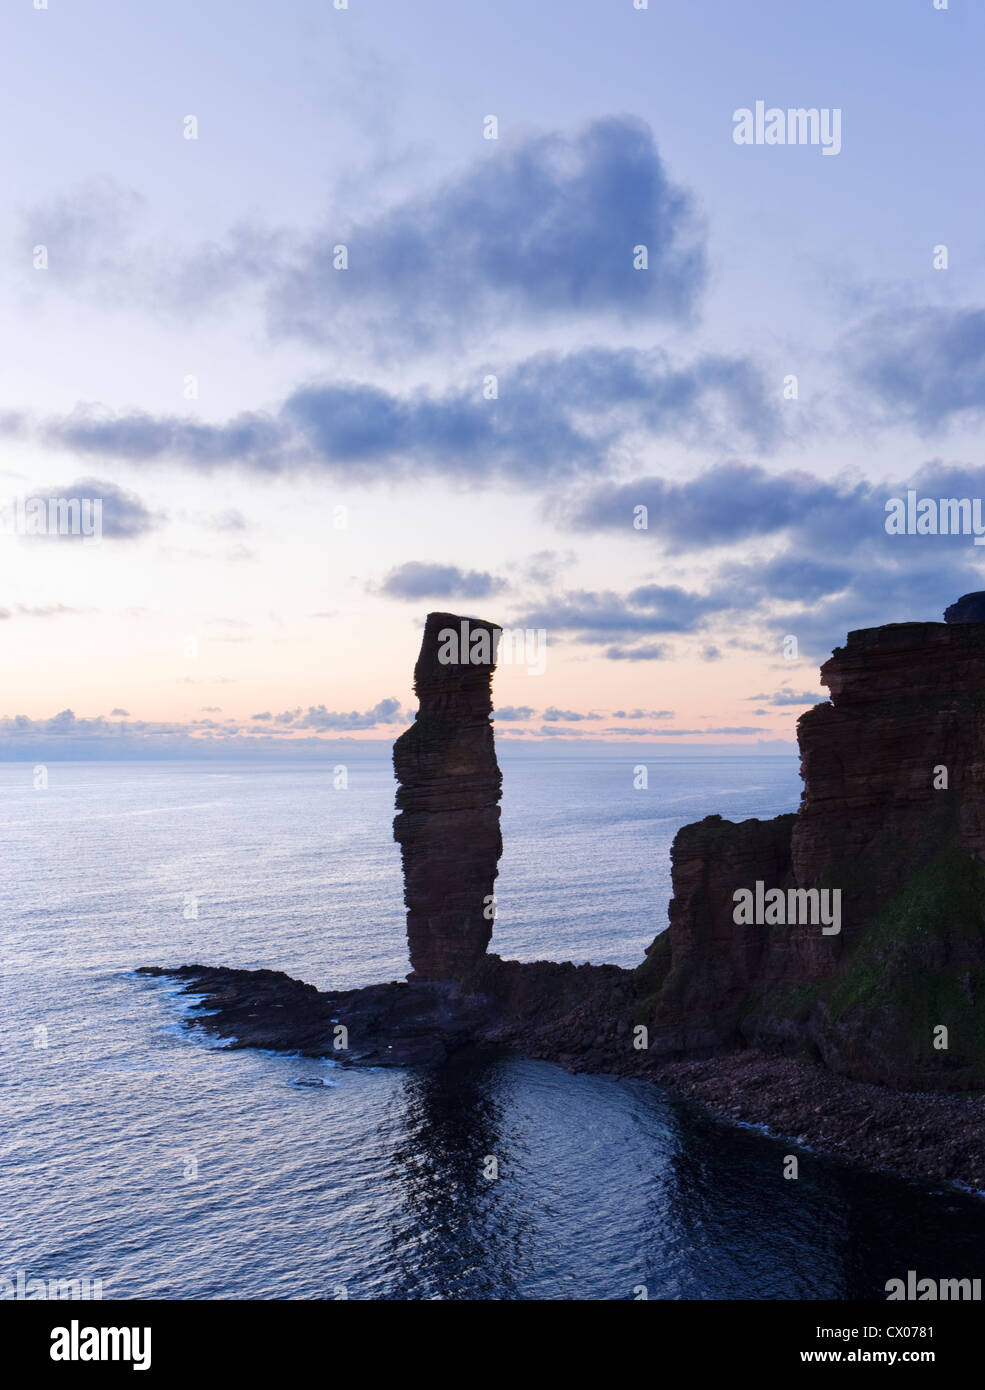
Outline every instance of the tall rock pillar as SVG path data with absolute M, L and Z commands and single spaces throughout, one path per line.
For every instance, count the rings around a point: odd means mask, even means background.
M 411 979 L 462 982 L 485 954 L 492 932 L 491 898 L 502 848 L 499 805 L 502 777 L 495 755 L 493 730 L 488 718 L 492 710 L 491 683 L 500 629 L 492 623 L 445 613 L 429 614 L 414 675 L 419 708 L 415 723 L 395 741 L 393 759 L 398 784 L 393 836 L 402 849 Z

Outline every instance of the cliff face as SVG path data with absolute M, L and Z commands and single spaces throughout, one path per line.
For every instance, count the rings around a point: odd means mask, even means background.
M 805 789 L 797 816 L 732 824 L 715 817 L 681 830 L 672 849 L 673 891 L 668 932 L 654 943 L 638 976 L 648 995 L 654 1048 L 664 1055 L 748 1045 L 811 1053 L 839 1072 L 894 1085 L 971 1086 L 985 1083 L 985 625 L 965 618 L 969 604 L 965 599 L 948 611 L 951 622 L 892 625 L 853 632 L 821 670 L 832 701 L 807 711 L 797 724 Z M 841 932 L 826 935 L 818 923 L 737 925 L 733 918 L 735 889 L 752 889 L 758 879 L 768 888 L 840 891 Z
M 978 858 L 985 856 L 985 730 L 980 719 L 985 706 L 985 623 L 921 624 L 897 624 L 854 632 L 821 669 L 821 679 L 830 691 L 832 704 L 819 706 L 802 716 L 798 728 L 805 790 L 791 845 L 797 881 L 812 885 L 833 874 L 846 896 L 844 947 L 850 947 L 875 905 L 942 849 L 960 847 Z
M 401 846 L 407 911 L 407 933 L 413 980 L 462 982 L 482 960 L 493 926 L 490 902 L 502 847 L 499 804 L 502 778 L 495 754 L 491 716 L 491 680 L 495 665 L 495 639 L 499 630 L 494 624 L 447 613 L 429 614 L 414 675 L 419 708 L 415 723 L 394 744 L 394 766 L 398 784 L 394 837 Z
M 788 943 L 785 933 L 776 927 L 734 924 L 732 895 L 735 888 L 763 879 L 772 886 L 785 888 L 792 883 L 790 843 L 793 814 L 770 821 L 749 820 L 737 826 L 715 815 L 681 829 L 671 849 L 673 896 L 670 906 L 670 930 L 655 943 L 667 971 L 656 999 L 652 1023 L 656 1049 L 687 1052 L 715 1047 L 737 1029 L 739 1015 L 752 985 L 778 972 Z

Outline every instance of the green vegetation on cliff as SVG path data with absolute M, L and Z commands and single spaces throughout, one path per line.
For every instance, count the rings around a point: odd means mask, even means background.
M 953 1086 L 982 1084 L 985 1070 L 985 866 L 966 852 L 952 847 L 915 870 L 873 916 L 856 944 L 831 977 L 790 988 L 769 990 L 747 1010 L 761 1029 L 764 1020 L 784 1020 L 827 1043 L 832 1059 L 870 1059 L 872 1068 L 886 1081 L 919 1077 L 930 1083 L 936 1076 Z M 947 1029 L 947 1047 L 934 1046 L 941 1025 Z

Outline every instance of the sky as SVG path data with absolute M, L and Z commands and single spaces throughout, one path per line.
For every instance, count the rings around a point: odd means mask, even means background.
M 312 750 L 344 740 L 389 741 L 413 718 L 412 671 L 426 612 L 445 609 L 544 634 L 545 661 L 502 665 L 496 676 L 497 738 L 519 745 L 789 748 L 799 713 L 825 696 L 817 668 L 854 627 L 939 618 L 948 602 L 980 587 L 983 552 L 970 535 L 886 534 L 886 501 L 897 496 L 981 498 L 981 426 L 985 400 L 985 273 L 980 86 L 985 7 L 973 0 L 833 0 L 821 7 L 766 0 L 499 0 L 489 7 L 441 0 L 180 1 L 137 7 L 119 0 L 14 0 L 0 19 L 3 202 L 0 206 L 0 758 Z M 837 112 L 840 143 L 737 143 L 737 111 Z M 28 534 L 29 499 L 101 499 L 100 536 Z

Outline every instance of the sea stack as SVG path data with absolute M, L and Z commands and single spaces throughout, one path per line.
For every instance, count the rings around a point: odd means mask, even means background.
M 492 933 L 494 883 L 502 850 L 499 805 L 502 777 L 496 758 L 490 716 L 492 709 L 491 685 L 500 627 L 487 621 L 440 612 L 428 615 L 414 675 L 419 708 L 414 724 L 395 741 L 393 757 L 398 784 L 394 836 L 402 851 L 411 981 L 444 981 L 461 986 L 484 956 Z

